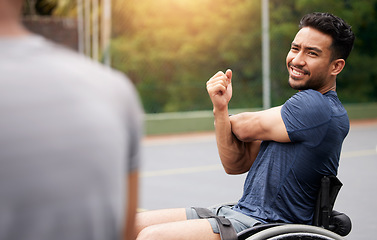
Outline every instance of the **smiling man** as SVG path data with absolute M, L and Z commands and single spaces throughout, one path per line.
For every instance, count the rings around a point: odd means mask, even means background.
M 240 174 L 249 172 L 245 181 L 243 195 L 234 207 L 222 206 L 210 210 L 209 214 L 225 217 L 231 224 L 235 231 L 239 232 L 258 223 L 284 222 L 291 223 L 311 224 L 321 176 L 337 174 L 342 143 L 349 130 L 349 121 L 347 113 L 336 95 L 336 78 L 345 66 L 345 62 L 353 46 L 354 38 L 351 27 L 338 17 L 327 13 L 311 13 L 301 19 L 298 32 L 293 41 L 285 62 L 289 73 L 289 86 L 299 91 L 281 106 L 258 112 L 246 112 L 229 117 L 228 105 L 232 95 L 232 71 L 218 72 L 207 82 L 207 90 L 213 105 L 217 145 L 222 164 L 227 174 Z M 220 239 L 221 224 L 217 225 L 218 219 L 203 217 L 201 213 L 194 208 L 151 211 L 139 214 L 137 223 L 140 233 L 137 239 Z

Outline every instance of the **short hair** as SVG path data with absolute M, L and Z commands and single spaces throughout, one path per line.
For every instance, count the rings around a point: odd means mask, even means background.
M 332 60 L 337 59 L 347 59 L 353 47 L 355 36 L 351 29 L 351 26 L 347 24 L 344 20 L 332 14 L 328 13 L 323 13 L 315 12 L 306 15 L 301 18 L 299 25 L 299 29 L 306 27 L 310 27 L 315 29 L 323 33 L 331 36 L 333 40 L 331 47 L 333 51 L 332 52 Z

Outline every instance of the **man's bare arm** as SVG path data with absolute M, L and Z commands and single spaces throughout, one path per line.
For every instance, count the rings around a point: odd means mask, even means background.
M 126 212 L 125 218 L 126 220 L 126 224 L 124 227 L 124 235 L 123 239 L 126 240 L 132 240 L 136 238 L 135 219 L 136 212 L 138 205 L 138 190 L 139 174 L 137 170 L 133 170 L 129 175 L 127 180 L 127 190 L 126 197 L 127 201 Z
M 244 142 L 248 142 L 256 140 L 270 140 L 278 142 L 290 142 L 290 141 L 285 125 L 281 116 L 281 106 L 258 112 L 247 112 L 238 114 L 231 117 L 231 123 L 232 131 L 239 140 Z
M 207 90 L 213 104 L 213 109 L 215 120 L 215 127 L 217 144 L 220 158 L 226 172 L 230 174 L 240 174 L 248 171 L 253 163 L 259 151 L 260 141 L 250 142 L 246 143 L 239 140 L 233 134 L 228 112 L 228 104 L 232 95 L 232 87 L 231 83 L 232 73 L 229 69 L 225 74 L 223 72 L 219 72 L 212 77 L 207 83 Z
M 225 170 L 228 174 L 241 174 L 247 172 L 250 168 L 256 158 L 260 148 L 260 141 L 256 141 L 244 142 L 239 140 L 232 132 L 231 127 L 230 120 L 227 114 L 224 114 L 224 116 L 220 116 L 215 111 L 215 128 L 217 145 L 220 158 L 223 166 Z

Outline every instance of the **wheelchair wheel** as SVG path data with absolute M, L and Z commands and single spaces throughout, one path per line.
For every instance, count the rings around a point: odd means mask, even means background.
M 247 238 L 246 240 L 260 240 L 264 239 L 273 240 L 315 240 L 343 240 L 342 237 L 328 230 L 318 227 L 308 225 L 290 224 L 286 224 L 288 225 L 283 225 L 270 228 L 257 233 Z

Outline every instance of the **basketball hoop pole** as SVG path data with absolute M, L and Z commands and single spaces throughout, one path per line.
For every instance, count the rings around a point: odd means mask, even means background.
M 110 58 L 110 51 L 111 29 L 111 0 L 101 0 L 101 12 L 99 12 L 99 0 L 77 0 L 77 22 L 78 44 L 78 52 L 92 58 L 96 61 L 99 61 L 99 52 L 103 53 L 102 54 L 102 61 L 105 65 L 109 66 L 111 65 Z M 98 14 L 101 14 L 101 23 L 99 20 Z M 101 31 L 98 31 L 100 27 Z
M 83 0 L 77 0 L 77 25 L 78 43 L 78 51 L 80 54 L 84 54 L 84 42 L 83 33 L 84 29 L 83 10 Z
M 111 0 L 102 0 L 102 8 L 101 29 L 101 46 L 103 63 L 107 66 L 111 66 L 110 54 L 110 50 L 111 30 Z
M 270 51 L 269 28 L 269 1 L 267 0 L 262 0 L 262 52 L 263 84 L 263 109 L 267 109 L 271 107 L 271 98 L 270 75 Z

